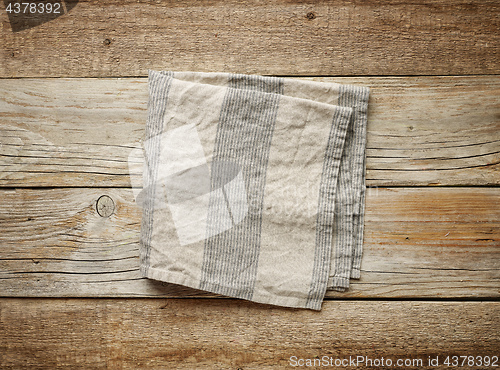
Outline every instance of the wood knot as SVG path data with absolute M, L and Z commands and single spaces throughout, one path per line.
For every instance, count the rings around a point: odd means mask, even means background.
M 313 12 L 309 12 L 306 14 L 306 18 L 310 20 L 312 20 L 316 18 L 316 16 Z
M 111 40 L 107 38 L 104 40 L 104 45 L 110 45 L 111 44 Z
M 114 213 L 115 207 L 114 201 L 109 196 L 105 195 L 102 195 L 97 201 L 96 205 L 96 209 L 98 213 L 101 217 L 108 217 L 112 215 Z

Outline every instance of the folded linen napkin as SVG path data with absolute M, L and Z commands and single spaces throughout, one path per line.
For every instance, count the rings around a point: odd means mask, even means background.
M 145 159 L 142 200 L 143 216 L 141 231 L 141 272 L 145 277 L 263 303 L 320 310 L 327 287 L 342 290 L 348 287 L 349 278 L 359 278 L 363 232 L 365 157 L 368 89 L 363 87 L 294 79 L 222 73 L 168 72 L 150 71 L 148 113 L 144 145 Z

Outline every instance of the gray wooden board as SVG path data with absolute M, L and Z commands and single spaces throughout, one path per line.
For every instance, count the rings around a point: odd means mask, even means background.
M 101 1 L 95 0 L 81 0 L 68 14 L 26 30 L 13 33 L 5 11 L 0 12 L 3 28 L 0 34 L 0 77 L 78 77 L 145 76 L 148 69 L 166 69 L 292 75 L 443 75 L 498 74 L 500 54 L 500 8 L 497 0 L 463 1 L 457 0 L 440 0 L 413 2 L 371 0 L 341 1 L 260 1 L 256 0 L 151 2 L 126 0 Z
M 147 98 L 147 79 L 143 78 L 122 79 L 0 79 L 0 187 L 56 187 L 69 186 L 92 187 L 96 186 L 131 187 L 127 160 L 133 149 L 140 146 L 146 118 Z M 358 84 L 371 87 L 367 151 L 367 186 L 477 185 L 500 185 L 500 76 L 464 77 L 436 77 L 322 78 L 317 80 Z
M 141 278 L 139 271 L 139 238 L 141 211 L 135 202 L 132 189 L 96 188 L 68 188 L 64 189 L 32 189 L 0 190 L 0 296 L 28 297 L 115 297 L 162 296 L 177 297 L 209 295 L 195 290 Z M 328 296 L 337 298 L 356 297 L 384 298 L 459 297 L 500 297 L 500 206 L 500 188 L 425 188 L 368 188 L 366 206 L 365 235 L 365 247 L 362 265 L 361 280 L 352 282 L 351 288 L 345 293 L 328 292 Z M 101 217 L 97 211 L 96 202 L 104 194 L 113 200 L 115 207 L 110 217 Z

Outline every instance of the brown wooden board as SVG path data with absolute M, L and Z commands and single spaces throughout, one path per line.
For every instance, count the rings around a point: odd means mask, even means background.
M 289 75 L 447 75 L 498 74 L 500 70 L 500 6 L 497 0 L 460 1 L 456 0 L 419 1 L 410 3 L 398 1 L 290 1 L 286 0 L 266 1 L 214 1 L 210 0 L 165 2 L 121 0 L 108 1 L 82 0 L 75 5 L 75 1 L 64 1 L 71 8 L 66 14 L 37 26 L 15 32 L 3 7 L 0 16 L 2 27 L 0 34 L 0 77 L 80 77 L 145 76 L 149 68 L 180 70 L 211 71 Z
M 498 305 L 493 302 L 424 302 L 342 301 L 325 302 L 321 312 L 279 308 L 233 300 L 191 299 L 98 299 L 5 299 L 0 301 L 0 367 L 5 368 L 87 368 L 128 369 L 151 368 L 186 369 L 237 369 L 292 368 L 302 360 L 322 360 L 327 362 L 352 358 L 361 360 L 356 366 L 303 366 L 298 368 L 367 368 L 372 360 L 372 368 L 492 368 L 483 366 L 468 366 L 470 361 L 476 364 L 481 360 L 499 355 L 500 341 L 500 322 L 498 318 Z M 448 355 L 451 365 L 454 360 L 451 356 L 474 356 L 466 358 L 464 367 L 443 365 Z M 393 366 L 374 366 L 383 356 L 386 365 L 391 361 Z M 437 359 L 439 366 L 429 366 L 429 361 Z M 464 358 L 457 357 L 460 365 Z M 399 359 L 404 366 L 397 366 Z
M 135 202 L 131 189 L 95 188 L 71 189 L 21 189 L 0 191 L 0 244 L 2 248 L 0 256 L 0 296 L 59 297 L 122 297 L 159 296 L 178 297 L 208 295 L 198 291 L 141 278 L 139 271 L 139 239 L 141 211 Z M 362 263 L 361 280 L 352 282 L 351 288 L 345 293 L 329 292 L 328 296 L 334 298 L 441 298 L 500 297 L 499 283 L 500 275 L 500 188 L 371 188 L 367 191 L 364 252 Z M 100 217 L 95 204 L 103 194 L 113 199 L 114 209 L 109 217 Z
M 0 368 L 94 368 L 239 369 L 294 368 L 292 360 L 343 360 L 359 356 L 379 363 L 361 363 L 357 368 L 388 368 L 380 359 L 393 360 L 391 368 L 487 368 L 484 356 L 499 356 L 500 238 L 500 4 L 497 0 L 341 1 L 260 0 L 201 1 L 62 0 L 63 15 L 8 15 L 5 8 L 10 1 L 0 2 L 0 298 Z M 148 69 L 234 72 L 286 76 L 315 76 L 319 80 L 370 86 L 365 243 L 361 277 L 346 293 L 328 292 L 321 312 L 274 307 L 219 297 L 204 292 L 141 278 L 138 269 L 141 211 L 134 200 L 127 158 L 133 149 L 139 147 L 146 119 Z M 140 186 L 140 175 L 131 175 L 135 186 Z M 327 368 L 350 368 L 335 363 Z M 396 360 L 411 361 L 397 366 Z
M 71 186 L 90 187 L 98 186 L 131 187 L 127 158 L 133 149 L 140 146 L 146 119 L 147 97 L 147 78 L 129 79 L 0 79 L 0 186 L 7 187 Z M 368 124 L 367 163 L 367 186 L 475 185 L 500 185 L 500 76 L 444 77 L 322 78 L 316 80 L 358 84 L 371 87 Z

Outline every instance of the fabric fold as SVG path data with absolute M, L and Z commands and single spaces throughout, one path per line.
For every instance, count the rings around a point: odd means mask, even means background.
M 145 277 L 262 303 L 319 310 L 327 288 L 345 290 L 351 277 L 359 278 L 363 233 L 365 158 L 368 88 L 295 79 L 224 73 L 164 72 L 149 71 L 148 115 L 144 139 L 143 210 L 140 249 L 141 272 Z

